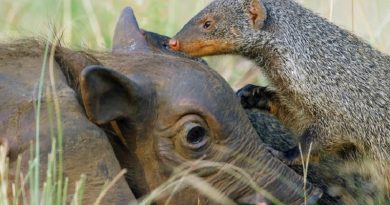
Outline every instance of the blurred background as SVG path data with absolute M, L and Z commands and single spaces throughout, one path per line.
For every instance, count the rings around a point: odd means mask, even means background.
M 74 48 L 88 48 L 100 50 L 110 50 L 114 28 L 118 17 L 125 6 L 132 6 L 139 22 L 141 28 L 170 36 L 174 35 L 188 20 L 212 0 L 91 0 L 0 0 L 0 41 L 7 41 L 17 38 L 24 37 L 39 36 L 44 38 L 54 27 L 58 30 L 64 26 L 63 39 L 67 46 Z M 390 0 L 296 0 L 306 7 L 344 28 L 352 31 L 369 42 L 375 47 L 384 52 L 390 53 Z M 216 69 L 235 89 L 239 88 L 248 83 L 267 84 L 267 80 L 251 62 L 236 56 L 221 56 L 206 58 L 212 68 Z

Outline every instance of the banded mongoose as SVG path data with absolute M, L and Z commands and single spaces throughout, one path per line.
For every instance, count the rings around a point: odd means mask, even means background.
M 374 170 L 380 173 L 378 178 L 383 185 L 379 185 L 390 194 L 390 102 L 389 98 L 390 88 L 390 57 L 375 49 L 353 34 L 327 21 L 292 0 L 215 0 L 188 22 L 168 43 L 173 50 L 181 51 L 196 57 L 221 54 L 236 54 L 244 56 L 255 61 L 264 71 L 280 96 L 280 102 L 284 112 L 277 116 L 298 136 L 306 132 L 300 140 L 306 150 L 309 143 L 313 143 L 312 154 L 338 152 L 346 147 L 350 147 L 363 153 L 366 158 L 372 159 Z

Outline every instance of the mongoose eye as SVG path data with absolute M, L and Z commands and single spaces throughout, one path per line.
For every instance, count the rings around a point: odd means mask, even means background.
M 163 48 L 165 49 L 169 49 L 170 48 L 167 42 L 163 42 L 162 45 Z
M 204 29 L 207 29 L 211 26 L 212 22 L 210 21 L 206 21 L 203 26 Z

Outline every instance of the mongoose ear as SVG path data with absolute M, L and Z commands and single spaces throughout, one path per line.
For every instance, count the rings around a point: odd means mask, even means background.
M 137 109 L 137 103 L 139 99 L 138 91 L 141 90 L 137 84 L 125 76 L 112 70 L 103 67 L 99 65 L 89 65 L 82 72 L 80 78 L 82 100 L 88 117 L 91 121 L 97 124 L 104 124 L 113 120 L 131 117 Z
M 254 29 L 261 29 L 263 26 L 267 16 L 267 13 L 265 8 L 262 2 L 261 1 L 263 0 L 248 0 L 247 9 L 246 7 L 250 22 Z

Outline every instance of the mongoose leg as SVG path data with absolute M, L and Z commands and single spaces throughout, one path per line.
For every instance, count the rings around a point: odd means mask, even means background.
M 301 144 L 302 154 L 306 157 L 309 151 L 310 144 L 316 139 L 317 133 L 317 128 L 313 125 L 308 128 L 301 136 L 294 135 L 277 117 L 276 112 L 279 110 L 278 97 L 277 93 L 266 87 L 249 84 L 236 91 L 236 95 L 240 98 L 242 106 L 246 109 L 250 120 L 256 131 L 260 137 L 268 146 L 267 148 L 271 154 L 287 164 L 301 164 L 300 159 L 296 158 L 300 155 L 299 144 Z M 313 149 L 319 149 L 315 146 L 313 146 L 310 151 L 313 152 Z
M 252 84 L 248 84 L 242 88 L 237 91 L 236 94 L 239 98 L 240 96 L 242 106 L 246 109 L 255 108 L 262 110 L 269 111 L 271 111 L 271 100 L 275 98 L 276 97 L 276 93 L 270 90 L 266 87 L 254 85 Z

